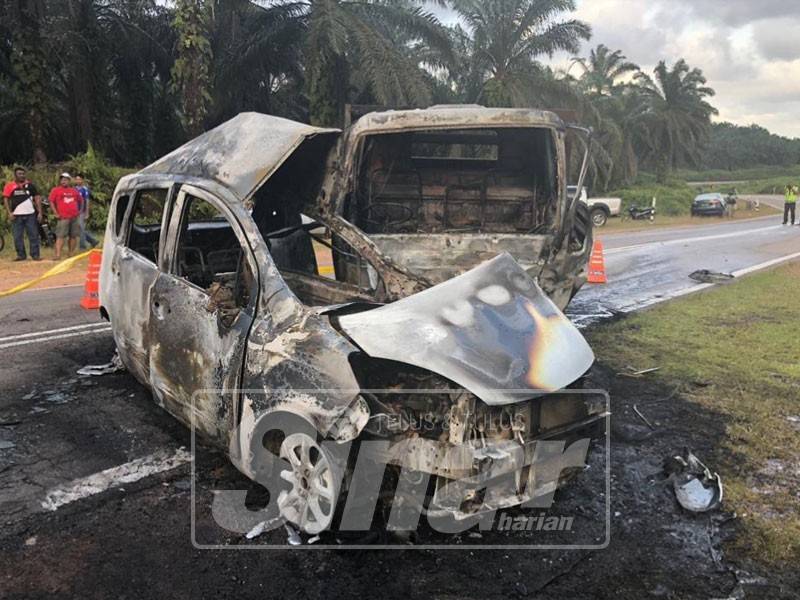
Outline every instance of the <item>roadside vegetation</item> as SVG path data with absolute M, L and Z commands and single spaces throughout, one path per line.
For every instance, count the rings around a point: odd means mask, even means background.
M 690 183 L 697 182 L 737 182 L 741 181 L 754 182 L 784 178 L 791 178 L 800 179 L 800 164 L 785 166 L 754 166 L 732 170 L 717 169 L 701 170 L 680 170 L 676 172 L 677 177 Z
M 717 414 L 725 427 L 725 437 L 716 440 L 716 453 L 703 459 L 721 474 L 725 488 L 724 510 L 735 512 L 743 529 L 727 549 L 736 555 L 778 565 L 800 564 L 800 406 L 800 362 L 800 321 L 797 317 L 797 299 L 800 295 L 800 264 L 796 263 L 655 308 L 595 329 L 588 336 L 601 361 L 622 372 L 629 364 L 661 367 L 653 376 L 670 388 L 677 387 L 683 397 Z
M 0 164 L 37 165 L 32 174 L 48 190 L 55 168 L 37 166 L 62 163 L 87 172 L 98 200 L 91 224 L 96 230 L 117 172 L 107 165 L 143 166 L 195 136 L 244 111 L 258 111 L 325 126 L 343 126 L 349 104 L 410 108 L 445 103 L 478 103 L 482 105 L 565 109 L 565 117 L 595 129 L 587 186 L 593 195 L 619 195 L 627 206 L 647 204 L 657 196 L 661 216 L 686 216 L 694 192 L 683 181 L 707 177 L 721 180 L 746 179 L 739 192 L 774 192 L 800 171 L 800 140 L 788 140 L 757 126 L 741 127 L 726 123 L 712 124 L 714 93 L 700 68 L 681 59 L 644 71 L 632 58 L 593 39 L 590 24 L 572 18 L 575 0 L 442 0 L 460 19 L 452 26 L 442 23 L 422 0 L 348 2 L 333 0 L 307 2 L 238 0 L 0 0 L 0 137 Z M 560 51 L 574 57 L 569 68 L 553 69 L 545 60 Z M 757 164 L 772 165 L 743 175 L 743 169 Z M 578 165 L 571 165 L 570 180 L 575 181 Z
M 103 232 L 106 222 L 109 202 L 119 179 L 133 170 L 111 165 L 108 160 L 90 146 L 86 152 L 71 157 L 63 163 L 38 165 L 27 172 L 28 177 L 36 186 L 42 197 L 46 198 L 50 190 L 58 184 L 59 176 L 63 171 L 74 175 L 79 173 L 83 174 L 92 191 L 92 202 L 90 210 L 89 229 L 95 232 Z M 0 230 L 6 237 L 6 249 L 13 245 L 10 235 L 10 228 L 5 210 L 0 212 Z M 15 165 L 0 165 L 0 176 L 3 182 L 13 180 L 13 170 Z
M 596 192 L 631 186 L 641 170 L 655 173 L 660 184 L 666 183 L 677 169 L 695 165 L 719 167 L 702 162 L 709 144 L 716 139 L 744 139 L 737 128 L 712 126 L 714 90 L 708 86 L 702 69 L 681 59 L 669 64 L 661 60 L 652 71 L 641 69 L 634 58 L 592 39 L 591 24 L 572 18 L 575 0 L 442 0 L 459 18 L 455 26 L 442 23 L 422 0 L 348 2 L 344 0 L 291 1 L 220 0 L 0 0 L 0 135 L 9 142 L 0 147 L 0 162 L 57 163 L 92 146 L 116 164 L 143 166 L 201 132 L 245 111 L 253 110 L 326 126 L 342 126 L 348 104 L 414 108 L 444 103 L 478 103 L 488 106 L 559 108 L 596 131 L 588 184 Z M 724 169 L 744 159 L 786 160 L 780 143 L 761 130 L 747 133 L 765 151 L 752 155 L 725 155 Z M 545 61 L 560 51 L 574 57 L 570 68 L 554 69 Z M 755 144 L 736 144 L 737 149 L 755 148 Z

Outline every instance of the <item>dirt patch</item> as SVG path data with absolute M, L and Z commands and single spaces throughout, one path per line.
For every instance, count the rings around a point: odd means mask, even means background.
M 43 248 L 43 261 L 36 262 L 29 259 L 25 262 L 13 262 L 13 251 L 10 259 L 7 251 L 0 260 L 0 291 L 7 290 L 36 278 L 44 274 L 59 263 L 51 259 L 52 251 Z M 48 278 L 29 289 L 39 289 L 81 284 L 85 282 L 87 261 L 81 261 L 67 272 Z

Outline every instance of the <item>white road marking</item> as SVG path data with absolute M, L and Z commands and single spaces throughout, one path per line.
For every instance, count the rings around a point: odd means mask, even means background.
M 107 326 L 107 323 L 94 323 L 90 324 L 87 324 L 61 328 L 30 333 L 3 337 L 0 337 L 0 343 L 16 340 L 62 333 L 100 327 Z
M 0 343 L 0 349 L 4 349 L 64 339 L 109 332 L 113 329 L 107 324 L 100 324 L 88 329 L 53 335 L 56 330 L 45 332 L 40 332 L 37 337 L 27 337 L 28 333 L 24 336 L 14 336 L 5 339 L 18 340 L 6 343 Z
M 764 233 L 784 228 L 780 225 L 766 227 L 706 236 L 700 236 L 670 240 L 649 242 L 628 246 L 609 249 L 605 251 L 605 255 L 617 254 L 654 246 L 662 246 L 681 245 L 699 242 L 711 241 Z
M 121 485 L 135 482 L 151 475 L 171 470 L 192 461 L 192 454 L 181 448 L 171 454 L 166 451 L 161 451 L 150 455 L 94 474 L 86 477 L 74 480 L 68 484 L 51 489 L 47 494 L 45 499 L 41 504 L 44 509 L 54 511 L 65 505 L 84 498 L 98 494 Z
M 732 273 L 735 277 L 739 277 L 774 266 L 796 259 L 800 259 L 800 252 L 777 258 L 763 263 L 735 271 Z

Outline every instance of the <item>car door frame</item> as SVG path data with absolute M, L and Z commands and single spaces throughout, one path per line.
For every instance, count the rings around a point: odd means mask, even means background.
M 149 343 L 145 334 L 149 323 L 150 288 L 159 274 L 166 236 L 166 231 L 175 195 L 175 184 L 168 180 L 153 180 L 119 188 L 115 193 L 114 218 L 115 223 L 119 199 L 124 196 L 129 196 L 119 231 L 113 230 L 113 249 L 110 264 L 110 278 L 112 289 L 108 294 L 112 299 L 105 307 L 111 321 L 115 342 L 126 368 L 140 381 L 146 384 L 149 380 Z M 129 246 L 133 223 L 134 210 L 142 192 L 165 190 L 166 196 L 162 214 L 157 253 L 155 263 Z
M 150 384 L 157 401 L 178 419 L 213 441 L 224 445 L 237 421 L 238 393 L 242 380 L 250 331 L 258 318 L 260 297 L 260 275 L 255 253 L 245 227 L 236 213 L 219 195 L 194 183 L 184 183 L 176 192 L 163 248 L 160 271 L 151 293 L 151 320 L 148 326 L 148 334 L 155 349 L 150 356 Z M 210 297 L 208 292 L 178 274 L 177 261 L 187 203 L 191 197 L 207 202 L 220 212 L 231 226 L 253 276 L 248 305 L 243 308 L 232 325 L 225 328 L 219 321 L 218 310 L 210 314 L 204 306 Z M 212 369 L 213 361 L 228 358 L 228 363 Z M 193 354 L 194 360 L 179 358 L 188 352 Z M 186 388 L 195 381 L 198 385 L 193 389 Z M 197 339 L 209 343 L 197 345 Z

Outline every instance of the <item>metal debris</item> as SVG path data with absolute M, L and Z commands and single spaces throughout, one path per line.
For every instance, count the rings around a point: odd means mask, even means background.
M 734 275 L 706 270 L 699 270 L 690 274 L 689 278 L 700 283 L 714 284 L 721 283 L 726 283 L 736 278 Z
M 637 416 L 653 431 L 655 431 L 655 428 L 645 416 L 639 410 L 637 405 L 633 405 L 633 409 Z
M 126 370 L 117 351 L 110 362 L 102 365 L 89 365 L 84 367 L 77 371 L 77 374 L 83 376 L 100 376 L 120 372 Z
M 628 372 L 621 372 L 616 375 L 633 378 L 640 378 L 644 375 L 660 371 L 661 367 L 657 367 L 640 370 L 633 368 L 635 367 L 627 366 Z
M 56 404 L 63 404 L 67 403 L 70 399 L 67 395 L 61 392 L 46 392 L 45 401 Z
M 277 517 L 258 524 L 245 535 L 246 539 L 251 540 L 260 536 L 267 531 L 274 529 L 278 525 L 284 522 L 283 517 Z
M 287 540 L 290 546 L 295 546 L 302 545 L 302 540 L 297 530 L 289 524 L 283 524 L 286 530 L 288 535 Z
M 664 467 L 665 471 L 671 476 L 676 497 L 680 505 L 686 510 L 697 513 L 708 512 L 718 507 L 723 499 L 723 489 L 721 479 L 718 473 L 712 473 L 687 447 L 682 455 L 677 455 L 666 460 Z

